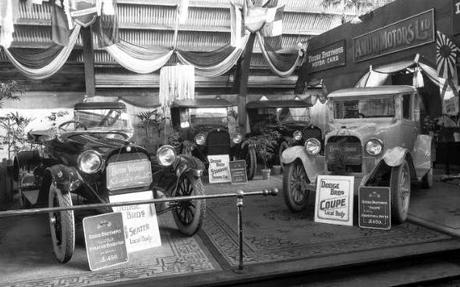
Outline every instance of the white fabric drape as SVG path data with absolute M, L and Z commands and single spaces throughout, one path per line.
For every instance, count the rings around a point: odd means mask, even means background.
M 292 65 L 292 66 L 287 69 L 287 70 L 283 71 L 276 67 L 276 66 L 271 59 L 268 54 L 268 52 L 265 48 L 264 41 L 264 39 L 260 32 L 256 32 L 259 45 L 264 56 L 264 57 L 269 65 L 270 69 L 276 74 L 281 77 L 289 77 L 295 71 L 296 67 L 300 64 L 301 58 L 300 52 Z
M 39 68 L 30 68 L 23 65 L 18 61 L 14 57 L 8 50 L 9 49 L 4 49 L 5 54 L 13 65 L 24 74 L 28 77 L 35 80 L 42 79 L 46 78 L 51 76 L 61 69 L 67 60 L 74 47 L 79 35 L 81 26 L 76 25 L 71 34 L 69 38 L 69 44 L 63 48 L 59 54 L 47 65 L 43 67 Z
M 233 52 L 220 63 L 214 66 L 202 66 L 194 64 L 188 61 L 181 55 L 180 51 L 177 51 L 176 54 L 180 62 L 185 65 L 192 65 L 195 67 L 195 71 L 196 75 L 208 77 L 216 77 L 224 74 L 230 70 L 237 62 L 241 56 L 245 48 L 249 38 L 248 34 L 241 39 L 240 47 L 236 48 Z
M 104 49 L 122 66 L 127 69 L 136 73 L 143 74 L 151 73 L 159 69 L 166 64 L 171 57 L 175 50 L 166 51 L 162 53 L 153 53 L 147 49 L 144 49 L 144 53 L 137 53 L 133 50 L 130 52 L 128 52 L 128 46 L 125 42 L 121 42 L 109 46 Z

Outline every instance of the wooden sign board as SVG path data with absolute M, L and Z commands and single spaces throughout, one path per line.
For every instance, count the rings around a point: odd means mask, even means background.
M 228 154 L 221 155 L 208 155 L 209 168 L 208 169 L 209 179 L 209 183 L 224 183 L 231 182 L 231 177 L 229 164 L 230 160 Z
M 92 271 L 128 262 L 128 257 L 124 232 L 122 213 L 109 213 L 83 218 L 83 227 L 88 261 L 90 270 Z
M 230 166 L 231 180 L 232 184 L 239 183 L 245 183 L 249 180 L 247 178 L 246 165 L 246 161 L 244 160 L 235 160 L 237 161 L 232 161 L 230 162 Z
M 363 186 L 359 188 L 358 196 L 359 208 L 358 214 L 359 222 L 359 227 L 363 228 L 382 229 L 387 230 L 391 229 L 391 191 L 390 187 Z
M 124 225 L 127 248 L 128 252 L 130 253 L 156 247 L 161 246 L 161 240 L 155 206 L 154 204 L 144 204 L 140 205 L 136 205 L 113 207 L 114 212 L 122 212 Z M 126 193 L 117 195 L 109 196 L 110 202 L 120 202 L 144 200 L 149 200 L 153 199 L 153 191 L 144 191 L 142 192 Z
M 353 214 L 354 176 L 349 176 L 318 175 L 317 181 L 315 211 L 315 222 L 352 226 L 353 224 Z

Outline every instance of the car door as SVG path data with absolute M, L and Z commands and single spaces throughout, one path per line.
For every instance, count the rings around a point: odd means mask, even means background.
M 417 96 L 414 93 L 410 94 L 402 94 L 401 110 L 402 114 L 401 125 L 402 132 L 401 137 L 401 141 L 400 145 L 405 148 L 412 150 L 414 146 L 415 141 L 417 137 L 419 127 L 417 122 L 415 119 L 416 116 L 414 112 L 415 96 Z

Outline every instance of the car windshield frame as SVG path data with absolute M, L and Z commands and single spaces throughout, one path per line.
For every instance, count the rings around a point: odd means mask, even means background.
M 370 96 L 348 97 L 338 97 L 330 100 L 332 119 L 341 121 L 344 120 L 361 120 L 372 119 L 376 120 L 381 119 L 391 119 L 396 117 L 397 110 L 396 95 L 379 95 L 374 97 Z M 339 107 L 341 111 L 338 110 Z
M 126 109 L 114 108 L 103 108 L 98 109 L 79 109 L 74 110 L 74 120 L 81 123 L 84 127 L 78 127 L 78 124 L 74 126 L 74 131 L 78 130 L 79 132 L 102 133 L 120 133 L 132 134 L 134 130 L 130 117 Z
M 297 123 L 309 123 L 311 120 L 311 113 L 309 108 L 305 107 L 264 107 L 258 108 L 250 109 L 248 114 L 251 126 L 261 125 L 259 124 L 279 125 Z M 304 109 L 304 112 L 307 114 L 304 119 L 300 119 L 301 116 L 298 109 Z
M 198 128 L 206 126 L 213 127 L 227 127 L 229 123 L 228 114 L 228 107 L 188 107 L 180 110 L 179 118 L 180 116 L 180 128 Z

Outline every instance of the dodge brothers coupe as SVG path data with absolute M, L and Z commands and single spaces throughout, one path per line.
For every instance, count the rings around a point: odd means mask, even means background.
M 172 103 L 171 108 L 171 119 L 173 128 L 179 132 L 181 141 L 179 149 L 179 153 L 184 154 L 190 154 L 202 161 L 207 168 L 209 155 L 219 155 L 228 154 L 231 160 L 236 159 L 245 159 L 247 167 L 247 175 L 248 179 L 252 179 L 254 175 L 256 167 L 256 153 L 253 146 L 242 144 L 243 139 L 243 135 L 236 130 L 236 121 L 229 113 L 229 108 L 234 105 L 225 99 L 216 98 L 212 99 L 195 99 L 177 100 Z M 232 119 L 234 123 L 232 128 Z
M 32 143 L 41 144 L 44 148 L 19 153 L 15 160 L 15 176 L 20 186 L 19 192 L 24 197 L 30 196 L 30 192 L 38 193 L 37 205 L 46 204 L 50 207 L 70 207 L 75 203 L 107 203 L 111 195 L 151 191 L 154 198 L 199 195 L 204 193 L 201 177 L 200 162 L 192 157 L 183 155 L 177 156 L 174 149 L 169 146 L 161 146 L 156 153 L 156 157 L 152 157 L 145 149 L 130 142 L 133 130 L 124 104 L 116 102 L 90 102 L 77 104 L 74 109 L 74 119 L 60 124 L 58 128 L 45 131 L 33 131 L 28 134 Z M 74 211 L 49 212 L 49 220 L 54 253 L 59 262 L 64 263 L 71 259 L 74 251 L 75 233 Z M 206 205 L 205 200 L 173 202 L 157 207 L 157 213 L 171 211 L 181 233 L 191 235 L 198 231 L 202 223 Z M 112 208 L 105 208 L 97 212 L 110 212 Z
M 310 120 L 310 103 L 302 100 L 260 100 L 247 103 L 246 107 L 248 114 L 251 133 L 247 137 L 271 134 L 272 131 L 277 131 L 280 136 L 274 140 L 278 143 L 274 148 L 276 157 L 273 161 L 276 163 L 280 162 L 282 165 L 281 156 L 282 152 L 288 147 L 298 145 L 303 146 L 306 139 L 313 138 L 321 141 L 321 130 L 313 125 Z
M 410 86 L 380 86 L 382 87 L 343 89 L 328 94 L 329 122 L 329 131 L 325 136 L 325 147 L 322 151 L 321 143 L 315 138 L 306 139 L 304 147 L 296 146 L 286 149 L 282 156 L 285 167 L 283 182 L 285 202 L 292 211 L 300 211 L 306 207 L 310 191 L 315 190 L 317 175 L 346 175 L 355 176 L 355 186 L 383 186 L 390 187 L 392 220 L 400 224 L 407 219 L 411 190 L 411 181 L 420 180 L 425 188 L 431 187 L 433 179 L 432 163 L 434 159 L 432 136 L 420 134 L 420 100 L 416 89 Z

